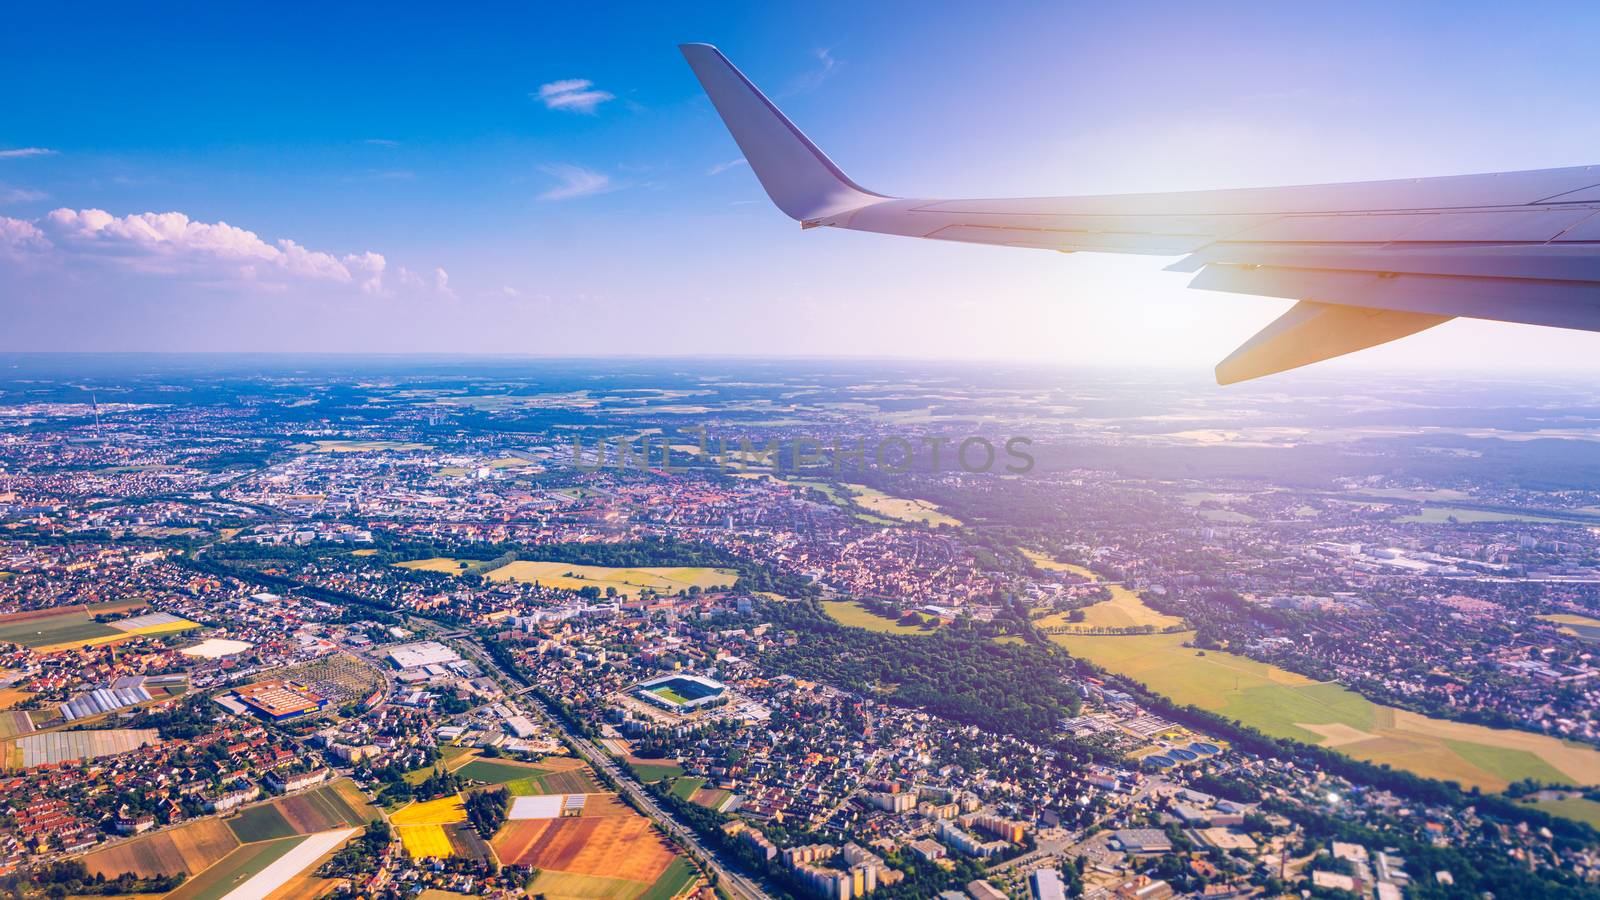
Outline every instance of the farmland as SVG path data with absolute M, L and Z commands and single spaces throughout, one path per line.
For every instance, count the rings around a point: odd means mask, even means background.
M 352 782 L 341 780 L 319 788 L 250 807 L 231 819 L 204 818 L 90 853 L 82 859 L 88 871 L 112 879 L 126 871 L 142 878 L 182 872 L 190 877 L 170 896 L 184 900 L 218 900 L 251 881 L 251 894 L 263 898 L 297 876 L 377 816 Z
M 581 761 L 568 757 L 549 757 L 535 764 L 502 759 L 472 758 L 453 770 L 464 778 L 490 785 L 504 785 L 515 795 L 553 794 L 558 793 L 588 793 L 598 789 L 586 766 Z
M 457 855 L 457 849 L 452 842 L 450 832 L 467 821 L 463 797 L 457 794 L 432 800 L 411 804 L 390 815 L 390 820 L 407 853 L 413 858 L 445 858 Z
M 463 799 L 458 794 L 411 804 L 390 815 L 390 820 L 393 825 L 436 825 L 451 824 L 466 821 L 466 817 Z
M 706 788 L 706 779 L 697 777 L 678 777 L 671 782 L 670 792 L 679 799 L 711 809 L 719 809 L 731 796 L 731 791 L 715 788 Z
M 454 857 L 483 860 L 491 858 L 488 846 L 479 836 L 475 828 L 467 822 L 463 795 L 458 794 L 406 806 L 390 816 L 390 821 L 408 855 L 414 858 L 445 858 Z
M 0 763 L 6 769 L 29 768 L 75 760 L 95 759 L 128 752 L 159 741 L 158 733 L 152 729 L 108 729 L 28 734 L 10 741 L 0 742 Z
M 0 713 L 0 741 L 7 741 L 20 736 L 29 734 L 36 730 L 34 723 L 29 712 L 18 710 L 8 710 Z
M 1591 784 L 1600 782 L 1600 752 L 1539 734 L 1440 720 L 1377 704 L 1335 683 L 1321 683 L 1270 665 L 1221 651 L 1198 651 L 1183 646 L 1191 632 L 1124 636 L 1051 635 L 1051 639 L 1106 670 L 1131 678 L 1181 704 L 1192 704 L 1277 736 L 1336 749 L 1356 758 L 1491 791 L 1503 790 L 1511 781 L 1530 777 L 1554 784 Z
M 305 838 L 289 837 L 268 841 L 242 845 L 214 865 L 188 880 L 168 896 L 169 900 L 220 900 L 294 850 Z
M 128 871 L 141 879 L 183 872 L 192 876 L 222 859 L 237 848 L 240 842 L 226 824 L 216 818 L 206 818 L 193 821 L 172 829 L 134 839 L 89 854 L 82 859 L 88 871 L 111 879 Z
M 534 819 L 509 822 L 491 842 L 501 862 L 527 865 L 568 874 L 609 877 L 634 882 L 644 891 L 667 870 L 675 855 L 646 819 L 636 815 L 615 815 L 549 819 Z
M 396 830 L 407 854 L 414 859 L 427 858 L 447 858 L 453 855 L 453 848 L 442 824 L 416 824 L 405 826 L 397 826 Z
M 0 616 L 0 642 L 19 644 L 32 650 L 45 653 L 125 641 L 137 636 L 171 633 L 201 627 L 196 623 L 162 613 L 155 613 L 106 622 L 95 622 L 95 616 L 110 613 L 119 613 L 142 606 L 142 601 L 123 601 L 92 606 L 76 605 L 29 611 Z
M 663 778 L 674 778 L 683 774 L 683 769 L 675 760 L 663 758 L 648 758 L 629 755 L 625 759 L 629 767 L 640 780 L 647 783 L 657 781 Z
M 336 849 L 360 829 L 342 829 L 314 834 L 292 842 L 286 852 L 273 854 L 265 866 L 252 866 L 251 871 L 237 873 L 248 877 L 224 895 L 232 900 L 253 900 L 272 896 L 297 879 L 309 868 Z M 304 887 L 309 883 L 302 879 L 297 885 Z M 303 893 L 286 894 L 286 896 L 308 896 Z
M 363 825 L 377 818 L 377 814 L 348 780 L 341 780 L 312 790 L 283 797 L 271 802 L 250 807 L 227 821 L 241 842 L 260 841 Z
M 531 765 L 508 761 L 482 758 L 473 760 L 456 770 L 456 774 L 464 778 L 493 785 L 500 784 L 523 778 L 535 777 L 547 774 L 551 770 Z

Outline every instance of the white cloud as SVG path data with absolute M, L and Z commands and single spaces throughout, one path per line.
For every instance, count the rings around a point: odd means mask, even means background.
M 791 95 L 805 93 L 816 89 L 837 71 L 838 61 L 832 56 L 830 48 L 818 48 L 812 52 L 817 65 L 794 79 L 787 94 Z
M 33 202 L 47 198 L 48 194 L 43 192 L 24 188 L 15 188 L 0 182 L 0 205 Z
M 565 79 L 541 85 L 536 96 L 545 104 L 548 109 L 566 111 L 592 115 L 601 103 L 614 99 L 614 95 L 608 92 L 594 89 L 592 81 L 585 79 Z
M 149 275 L 184 278 L 209 285 L 280 289 L 295 284 L 321 284 L 331 288 L 374 296 L 390 296 L 393 279 L 408 293 L 453 295 L 443 270 L 436 270 L 432 284 L 401 267 L 391 267 L 383 255 L 370 251 L 341 255 L 309 248 L 287 238 L 269 242 L 251 231 L 225 223 L 198 222 L 179 212 L 145 213 L 116 216 L 101 209 L 55 209 L 36 222 L 0 217 L 0 254 L 16 258 L 24 253 L 54 260 L 70 271 L 82 272 L 107 265 Z
M 25 147 L 21 148 L 0 149 L 0 159 L 6 159 L 56 155 L 57 151 L 52 149 L 37 147 Z
M 434 290 L 442 296 L 451 299 L 457 299 L 457 294 L 449 285 L 449 275 L 447 271 L 441 267 L 437 267 L 434 271 Z
M 617 189 L 610 176 L 587 168 L 568 164 L 553 164 L 540 167 L 541 171 L 558 180 L 558 184 L 538 196 L 543 200 L 562 200 L 589 195 L 603 193 Z
M 370 145 L 392 148 L 399 146 L 399 142 L 391 139 L 377 138 L 369 138 L 363 142 Z
M 707 171 L 706 175 L 717 175 L 734 168 L 747 165 L 747 160 L 742 157 L 733 160 L 716 164 L 710 167 Z
M 43 251 L 49 248 L 50 244 L 41 231 L 32 223 L 24 220 L 0 216 L 0 257 L 19 257 L 26 254 Z

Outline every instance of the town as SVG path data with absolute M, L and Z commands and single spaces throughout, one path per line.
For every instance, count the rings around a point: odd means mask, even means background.
M 124 372 L 93 383 L 11 373 L 0 383 L 0 883 L 16 896 L 684 898 L 1016 898 L 1600 896 L 1600 553 L 1600 481 L 1583 465 L 1526 478 L 1512 452 L 1566 452 L 1475 433 L 1394 432 L 1406 405 L 1368 430 L 1356 412 L 1386 398 L 1328 399 L 1347 434 L 1336 453 L 1279 423 L 1300 398 L 1159 404 L 1103 383 L 1079 390 L 1037 373 L 1003 373 L 966 388 L 894 366 L 612 371 L 616 364 L 442 374 L 397 368 L 233 375 Z M 1021 434 L 1039 465 L 1027 472 L 952 464 L 952 449 L 975 434 L 996 449 Z M 695 431 L 763 451 L 730 463 Z

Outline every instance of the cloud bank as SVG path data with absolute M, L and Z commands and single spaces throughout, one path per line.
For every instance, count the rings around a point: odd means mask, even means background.
M 312 286 L 350 294 L 390 296 L 397 291 L 449 294 L 447 274 L 440 268 L 427 280 L 402 267 L 390 267 L 384 255 L 370 251 L 340 255 L 311 249 L 285 237 L 269 243 L 254 232 L 220 221 L 213 223 L 197 221 L 180 212 L 140 213 L 118 216 L 103 210 L 59 208 L 34 221 L 0 216 L 0 262 L 27 266 L 31 272 L 55 271 L 78 280 L 92 280 L 97 273 L 124 276 L 128 273 L 201 283 L 207 286 L 275 290 Z

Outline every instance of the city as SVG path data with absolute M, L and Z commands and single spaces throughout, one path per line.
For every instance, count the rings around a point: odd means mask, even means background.
M 1180 381 L 1078 379 L 1050 370 L 859 364 L 304 360 L 272 373 L 175 373 L 158 358 L 63 379 L 12 356 L 0 389 L 0 638 L 4 643 L 3 879 L 21 891 L 176 896 L 409 896 L 422 890 L 493 896 L 974 897 L 1464 896 L 1484 891 L 1581 895 L 1600 890 L 1600 757 L 1593 644 L 1600 632 L 1600 479 L 1584 456 L 1586 388 L 1556 386 L 1568 423 L 1550 428 L 1545 403 L 1518 406 L 1518 385 L 1393 382 L 1356 398 L 1320 379 L 1198 402 Z M 1022 474 L 936 461 L 940 447 L 1023 436 L 1038 465 Z M 1481 390 L 1505 401 L 1486 414 L 1464 399 Z M 672 455 L 646 458 L 652 437 Z

